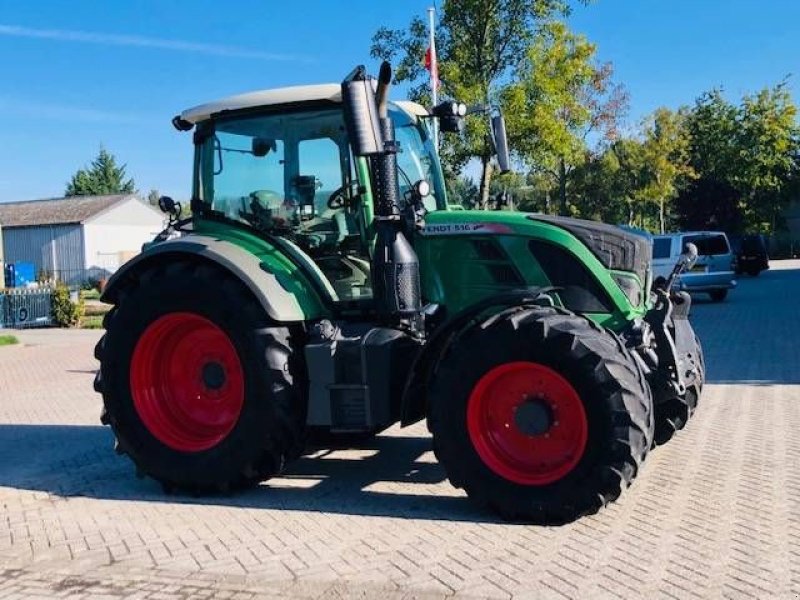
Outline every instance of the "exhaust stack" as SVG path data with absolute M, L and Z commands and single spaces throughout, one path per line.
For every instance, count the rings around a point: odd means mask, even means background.
M 342 82 L 342 95 L 346 123 L 354 154 L 370 158 L 372 169 L 372 189 L 375 206 L 375 218 L 376 242 L 371 266 L 373 291 L 378 316 L 390 323 L 404 322 L 413 325 L 421 311 L 421 300 L 419 264 L 415 251 L 403 233 L 399 201 L 400 197 L 397 176 L 397 149 L 393 124 L 389 115 L 388 100 L 392 71 L 388 61 L 381 65 L 376 91 L 373 91 L 363 66 L 358 67 Z
M 379 315 L 387 319 L 409 319 L 419 314 L 421 310 L 420 278 L 418 257 L 402 230 L 402 222 L 400 216 L 399 191 L 397 175 L 397 145 L 395 141 L 394 127 L 388 112 L 388 97 L 392 74 L 389 62 L 383 62 L 380 69 L 376 97 L 380 128 L 384 143 L 384 153 L 372 157 L 373 195 L 375 199 L 376 241 L 372 264 L 373 291 Z

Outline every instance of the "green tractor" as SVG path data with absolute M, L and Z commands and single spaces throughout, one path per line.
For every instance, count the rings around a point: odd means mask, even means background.
M 303 453 L 310 433 L 372 435 L 398 423 L 404 426 L 426 419 L 434 450 L 451 483 L 505 518 L 544 523 L 566 522 L 595 511 L 618 496 L 636 476 L 650 448 L 684 425 L 696 406 L 705 377 L 700 347 L 688 320 L 690 298 L 665 286 L 651 290 L 650 242 L 644 237 L 601 223 L 536 214 L 456 210 L 447 203 L 445 185 L 431 130 L 457 131 L 466 107 L 446 102 L 430 111 L 415 103 L 388 100 L 391 69 L 385 62 L 376 81 L 359 66 L 340 84 L 297 87 L 245 94 L 187 110 L 172 121 L 177 130 L 193 131 L 194 167 L 191 218 L 180 219 L 180 205 L 162 197 L 162 209 L 171 214 L 169 227 L 110 279 L 102 298 L 113 306 L 95 353 L 101 364 L 95 386 L 104 398 L 103 422 L 114 429 L 118 452 L 129 455 L 140 474 L 154 477 L 168 490 L 202 493 L 237 489 L 270 478 Z M 501 168 L 508 168 L 508 154 L 502 115 L 487 111 Z M 676 266 L 676 274 L 693 261 L 689 253 Z

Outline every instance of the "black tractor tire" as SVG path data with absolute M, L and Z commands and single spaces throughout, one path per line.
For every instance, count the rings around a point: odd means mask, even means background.
M 695 335 L 696 348 L 695 353 L 699 371 L 697 380 L 687 388 L 684 394 L 676 394 L 663 385 L 654 384 L 652 389 L 654 401 L 655 427 L 654 446 L 662 445 L 672 439 L 677 432 L 684 428 L 696 411 L 705 381 L 705 364 L 703 350 L 699 338 Z
M 430 384 L 428 425 L 432 433 L 435 454 L 455 487 L 465 489 L 469 497 L 480 506 L 491 508 L 504 519 L 549 524 L 561 524 L 595 512 L 618 497 L 636 476 L 652 443 L 654 424 L 651 392 L 642 369 L 618 336 L 583 317 L 552 307 L 511 308 L 466 331 L 450 347 L 441 360 Z M 500 469 L 490 467 L 473 441 L 475 435 L 470 406 L 486 378 L 508 366 L 532 363 L 555 373 L 572 387 L 583 410 L 587 434 L 584 449 L 564 454 L 570 462 L 568 471 L 544 481 L 515 480 L 516 474 L 510 477 Z M 525 431 L 518 420 L 521 404 L 514 409 L 514 425 L 526 444 L 532 438 L 541 439 L 543 429 Z M 557 426 L 566 415 L 556 401 L 549 426 Z M 525 390 L 523 403 L 550 401 L 551 397 L 539 394 L 530 397 Z M 565 435 L 550 428 L 553 439 Z M 524 460 L 530 460 L 530 455 L 524 450 Z M 521 393 L 514 387 L 514 398 Z M 504 436 L 502 423 L 498 435 Z M 497 399 L 491 396 L 488 407 Z
M 714 290 L 709 293 L 710 298 L 713 302 L 717 303 L 722 302 L 727 298 L 728 293 L 728 289 L 723 289 L 719 290 Z
M 166 491 L 185 491 L 195 494 L 231 490 L 255 484 L 280 472 L 286 463 L 301 454 L 304 445 L 305 407 L 303 388 L 304 371 L 294 349 L 303 334 L 271 322 L 258 302 L 240 281 L 214 266 L 194 261 L 177 261 L 167 265 L 150 268 L 138 276 L 127 278 L 119 292 L 116 305 L 105 317 L 106 333 L 97 345 L 94 355 L 101 362 L 94 386 L 102 394 L 104 406 L 101 420 L 115 431 L 117 452 L 128 455 L 135 464 L 138 476 L 148 475 L 161 483 Z M 196 385 L 213 385 L 213 392 L 224 393 L 226 385 L 237 386 L 240 410 L 230 417 L 230 430 L 214 442 L 203 441 L 200 449 L 171 445 L 162 430 L 147 423 L 133 397 L 134 358 L 137 347 L 155 322 L 173 319 L 177 314 L 196 322 L 197 317 L 211 323 L 216 336 L 228 339 L 232 346 L 227 346 L 230 360 L 240 365 L 215 383 L 205 379 L 205 372 L 185 375 L 204 380 Z M 155 400 L 166 414 L 177 414 L 170 404 L 179 392 L 168 376 Z M 147 366 L 161 354 L 171 357 L 166 346 L 158 346 L 158 336 L 153 336 L 156 350 L 138 361 Z M 184 417 L 165 417 L 172 427 L 181 427 Z M 191 371 L 179 357 L 173 366 L 181 379 L 180 369 Z
M 691 386 L 682 394 L 671 393 L 665 389 L 657 387 L 653 389 L 655 416 L 655 427 L 654 446 L 662 445 L 672 439 L 676 433 L 684 428 L 694 413 L 699 399 L 698 387 Z

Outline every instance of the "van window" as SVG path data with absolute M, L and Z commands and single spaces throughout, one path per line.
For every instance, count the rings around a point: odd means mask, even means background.
M 653 238 L 653 259 L 664 259 L 670 257 L 672 240 L 671 238 Z
M 684 236 L 683 241 L 684 249 L 687 243 L 692 243 L 696 245 L 698 250 L 698 254 L 702 256 L 717 255 L 722 255 L 730 253 L 730 251 L 726 237 L 721 234 L 714 234 L 710 235 Z

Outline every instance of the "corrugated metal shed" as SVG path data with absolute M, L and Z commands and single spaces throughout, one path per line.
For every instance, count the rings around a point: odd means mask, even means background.
M 75 197 L 5 203 L 0 203 L 0 222 L 4 259 L 6 263 L 29 262 L 34 264 L 37 275 L 41 273 L 74 286 L 81 284 L 87 277 L 85 223 L 110 211 L 132 200 L 138 201 L 135 195 L 129 194 Z
M 5 261 L 10 263 L 23 262 L 32 262 L 39 271 L 46 271 L 50 276 L 54 276 L 70 285 L 79 284 L 84 276 L 84 242 L 82 229 L 79 223 L 78 224 L 53 225 L 3 228 Z
M 80 223 L 135 196 L 131 194 L 92 196 L 80 196 L 40 200 L 0 203 L 0 224 L 5 228 L 24 226 L 71 224 Z

